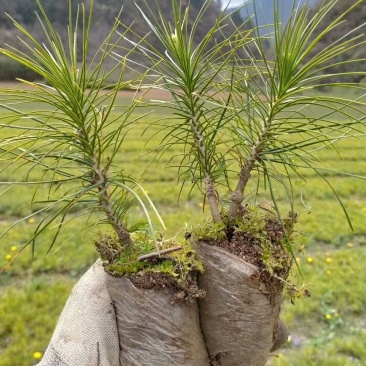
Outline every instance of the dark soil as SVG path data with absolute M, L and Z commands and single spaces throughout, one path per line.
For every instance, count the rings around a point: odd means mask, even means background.
M 173 302 L 190 302 L 197 298 L 203 298 L 206 292 L 200 289 L 197 284 L 198 269 L 194 262 L 189 260 L 194 254 L 193 250 L 184 252 L 188 263 L 178 261 L 172 256 L 167 255 L 157 256 L 151 256 L 139 261 L 139 253 L 134 252 L 132 247 L 131 253 L 124 251 L 120 243 L 115 237 L 108 235 L 101 235 L 95 243 L 97 249 L 104 263 L 103 264 L 107 273 L 114 277 L 125 277 L 129 278 L 135 287 L 148 290 L 155 289 L 166 289 L 170 290 L 172 294 Z M 166 262 L 170 262 L 172 265 L 165 268 L 159 267 Z M 124 253 L 125 257 L 121 258 Z
M 152 272 L 142 271 L 138 273 L 126 275 L 137 288 L 146 289 L 169 289 L 172 293 L 172 301 L 175 303 L 190 302 L 198 298 L 203 298 L 205 294 L 205 291 L 199 288 L 197 284 L 197 274 L 195 273 L 188 274 L 184 280 L 179 281 L 174 277 L 168 273 Z
M 266 217 L 265 229 L 261 232 L 247 232 L 239 231 L 235 228 L 229 228 L 225 239 L 219 240 L 214 240 L 206 241 L 207 243 L 221 248 L 243 260 L 251 264 L 255 265 L 258 269 L 257 277 L 272 288 L 281 289 L 283 284 L 280 279 L 286 279 L 288 275 L 292 260 L 291 256 L 284 246 L 285 232 L 286 229 L 288 237 L 292 234 L 292 225 L 293 221 L 289 218 L 283 219 L 284 226 L 279 219 L 275 217 Z M 242 210 L 243 220 L 250 220 L 247 210 Z M 265 252 L 270 255 L 270 259 L 264 260 Z
M 223 354 L 224 353 L 220 353 L 210 357 L 210 366 L 221 366 L 221 360 L 220 362 L 221 357 Z

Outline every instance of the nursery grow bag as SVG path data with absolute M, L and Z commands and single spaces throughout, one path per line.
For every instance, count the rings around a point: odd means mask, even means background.
M 189 303 L 173 303 L 173 294 L 171 289 L 142 289 L 135 287 L 127 277 L 115 278 L 106 273 L 99 260 L 86 273 L 74 287 L 61 315 L 49 345 L 42 360 L 37 366 L 141 366 L 145 365 L 154 366 L 209 366 L 208 356 L 200 328 L 198 307 L 196 299 Z
M 270 288 L 259 279 L 258 270 L 255 266 L 241 259 L 221 248 L 203 242 L 193 243 L 199 259 L 203 262 L 204 273 L 199 276 L 199 284 L 206 292 L 206 296 L 198 302 L 199 306 L 201 327 L 212 366 L 263 366 L 267 361 L 270 352 L 282 346 L 288 335 L 286 326 L 281 321 L 279 329 L 279 317 L 282 289 L 282 285 Z
M 144 365 L 155 366 L 209 366 L 207 353 L 200 328 L 198 307 L 196 299 L 189 303 L 172 303 L 172 291 L 168 289 L 139 289 L 127 278 L 114 278 L 110 277 L 107 286 L 115 307 L 120 349 L 120 366 L 140 366 Z

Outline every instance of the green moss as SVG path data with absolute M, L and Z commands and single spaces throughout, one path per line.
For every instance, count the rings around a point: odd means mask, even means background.
M 175 264 L 173 268 L 173 272 L 165 272 L 167 273 L 171 273 L 177 277 L 177 281 L 179 285 L 192 271 L 204 272 L 203 266 L 201 262 L 196 258 L 195 252 L 187 240 L 183 245 L 183 249 L 179 251 L 174 253 Z M 164 272 L 164 270 L 162 267 L 161 271 Z
M 192 229 L 193 236 L 198 240 L 219 242 L 222 241 L 235 241 L 235 238 L 240 241 L 245 242 L 247 246 L 259 246 L 261 250 L 257 253 L 261 258 L 254 258 L 254 263 L 260 267 L 262 263 L 268 272 L 271 274 L 275 273 L 278 269 L 289 267 L 289 259 L 294 251 L 298 251 L 293 239 L 293 225 L 296 221 L 296 217 L 288 217 L 280 220 L 274 211 L 257 206 L 248 206 L 241 208 L 241 213 L 233 223 L 229 221 L 227 209 L 222 211 L 223 222 L 218 223 L 214 223 L 209 218 Z M 226 247 L 230 248 L 230 244 Z
M 225 223 L 222 222 L 218 223 L 214 223 L 211 218 L 206 218 L 203 222 L 192 228 L 192 233 L 194 237 L 200 240 L 220 240 L 225 238 L 226 236 L 226 227 Z
M 99 239 L 95 243 L 96 247 L 99 252 L 104 263 L 105 270 L 113 276 L 121 276 L 133 274 L 140 272 L 148 273 L 146 272 L 167 274 L 177 281 L 178 285 L 184 282 L 187 276 L 194 271 L 203 272 L 202 264 L 196 259 L 195 252 L 187 241 L 182 244 L 178 243 L 173 240 L 159 241 L 159 250 L 164 250 L 180 246 L 182 249 L 170 253 L 164 256 L 157 256 L 148 260 L 141 261 L 138 257 L 157 251 L 156 244 L 152 238 L 144 233 L 134 233 L 133 237 L 134 241 L 134 245 L 130 247 L 122 247 L 116 235 L 100 235 Z
M 236 231 L 247 232 L 262 238 L 264 239 L 267 235 L 266 234 L 266 228 L 267 222 L 269 218 L 273 218 L 275 217 L 274 213 L 268 210 L 265 210 L 258 206 L 250 205 L 245 208 L 243 215 L 239 216 L 234 225 Z

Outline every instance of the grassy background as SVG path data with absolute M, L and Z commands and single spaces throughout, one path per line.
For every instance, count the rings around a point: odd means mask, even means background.
M 299 223 L 297 227 L 299 242 L 306 244 L 306 254 L 298 254 L 298 261 L 303 277 L 294 271 L 292 279 L 300 285 L 304 283 L 310 286 L 312 297 L 298 300 L 294 306 L 285 297 L 283 307 L 283 316 L 292 331 L 291 340 L 284 349 L 270 359 L 269 364 L 276 366 L 343 365 L 366 365 L 366 289 L 364 281 L 366 257 L 366 181 L 349 178 L 333 173 L 327 174 L 349 211 L 354 227 L 353 233 L 349 228 L 343 213 L 328 186 L 311 172 L 304 172 L 307 181 L 302 187 L 302 197 L 298 196 Z M 29 247 L 23 251 L 0 278 L 0 366 L 28 366 L 36 363 L 35 352 L 44 352 L 63 306 L 73 286 L 78 279 L 98 257 L 92 243 L 98 229 L 79 232 L 82 222 L 76 220 L 71 222 L 58 239 L 55 253 L 45 255 L 52 232 L 46 234 L 37 244 L 34 260 Z M 179 203 L 177 199 L 180 189 L 176 182 L 176 170 L 165 168 L 170 157 L 166 156 L 157 163 L 150 164 L 154 155 L 144 155 L 145 148 L 141 133 L 146 127 L 145 123 L 153 118 L 163 118 L 167 116 L 163 110 L 157 110 L 152 117 L 148 117 L 131 130 L 118 158 L 118 165 L 135 177 L 143 172 L 143 184 L 160 211 L 168 228 L 166 236 L 173 236 L 182 229 L 182 223 L 191 224 L 202 218 L 202 196 L 194 189 L 188 196 L 188 190 L 184 190 Z M 337 145 L 343 159 L 330 149 L 318 151 L 318 157 L 326 163 L 328 168 L 366 176 L 365 141 L 361 139 L 343 140 Z M 0 195 L 0 230 L 4 231 L 19 218 L 35 211 L 36 207 L 27 205 L 34 194 L 31 187 L 17 187 Z M 30 236 L 40 219 L 36 217 L 19 225 L 2 239 L 0 245 L 0 267 L 4 266 Z M 0 171 L 0 181 L 13 181 L 22 171 L 20 167 L 17 171 Z M 141 211 L 137 205 L 130 214 L 135 217 L 141 216 Z M 159 145 L 159 136 L 154 136 L 149 147 Z M 48 192 L 46 187 L 38 192 L 40 197 Z M 126 102 L 126 97 L 121 98 L 120 103 Z M 289 210 L 283 203 L 284 212 Z M 4 168 L 4 163 L 0 161 L 0 167 Z M 301 205 L 301 198 L 307 206 Z M 148 133 L 153 135 L 154 128 Z M 179 151 L 170 151 L 172 155 Z

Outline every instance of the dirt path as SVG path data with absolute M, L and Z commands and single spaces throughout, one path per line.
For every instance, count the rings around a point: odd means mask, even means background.
M 137 98 L 143 96 L 143 99 L 150 100 L 169 100 L 172 98 L 168 92 L 158 89 L 152 89 L 147 91 L 143 90 L 137 91 L 137 92 Z M 0 94 L 2 89 L 15 89 L 32 90 L 32 86 L 17 82 L 0 82 Z M 119 97 L 128 99 L 133 97 L 135 95 L 136 91 L 132 90 L 122 90 L 118 92 Z

